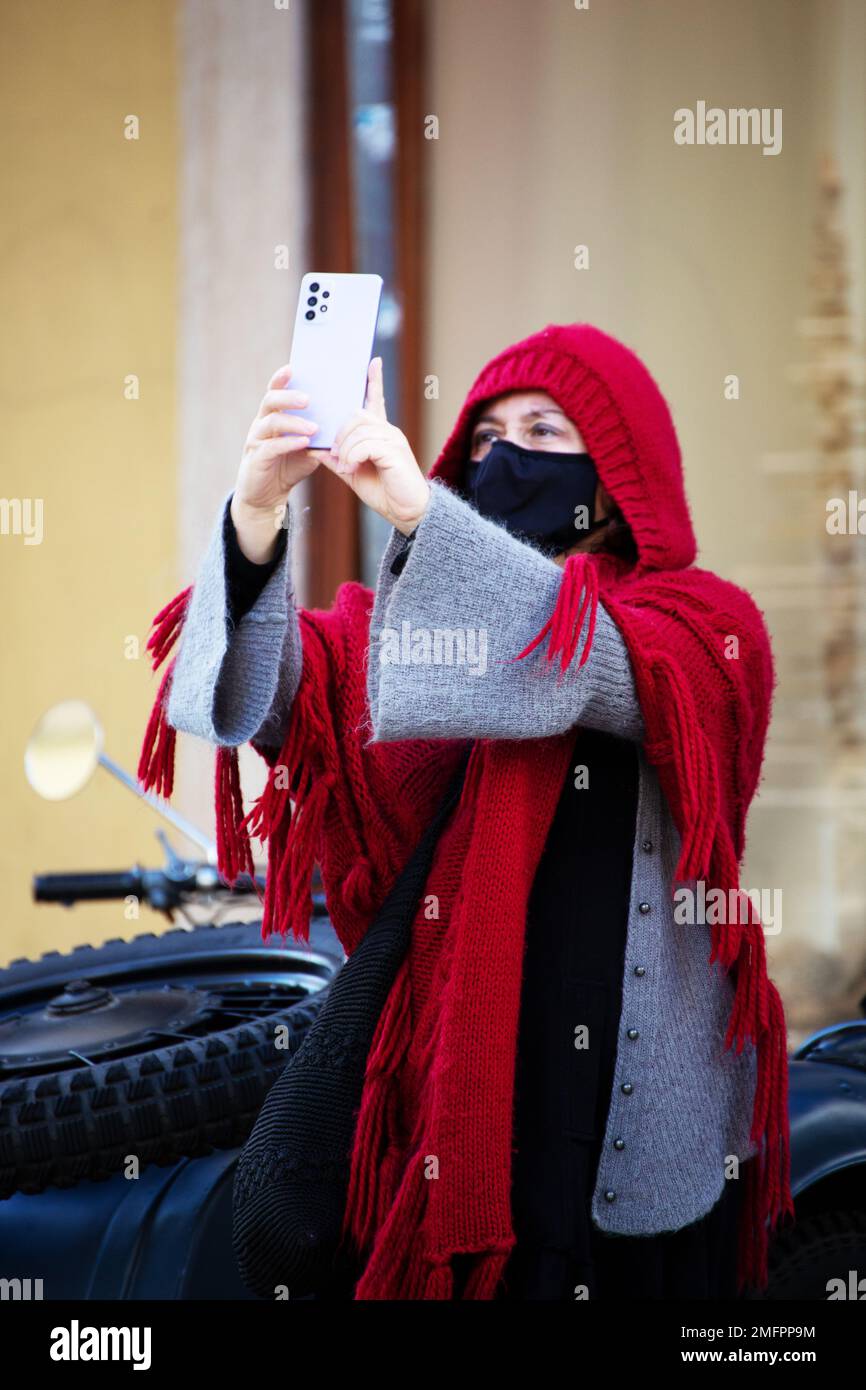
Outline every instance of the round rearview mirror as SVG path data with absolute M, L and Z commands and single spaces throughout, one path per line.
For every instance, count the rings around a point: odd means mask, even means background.
M 25 773 L 31 785 L 38 794 L 49 800 L 60 800 L 72 797 L 86 785 L 98 765 L 103 748 L 103 731 L 92 709 L 82 700 L 67 700 L 56 705 L 45 712 L 36 725 L 28 741 L 25 752 Z

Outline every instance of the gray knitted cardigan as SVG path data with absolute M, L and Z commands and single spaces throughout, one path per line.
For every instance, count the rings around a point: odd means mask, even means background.
M 558 735 L 579 724 L 643 744 L 643 723 L 623 638 L 600 603 L 590 657 L 581 669 L 573 663 L 562 682 L 537 680 L 538 650 L 522 662 L 506 661 L 534 637 L 555 604 L 563 572 L 550 559 L 479 515 L 470 504 L 443 483 L 433 479 L 429 504 L 398 576 L 391 565 L 408 545 L 395 529 L 381 559 L 371 621 L 367 683 L 371 739 L 454 738 L 519 739 Z M 748 1043 L 740 1055 L 723 1047 L 734 987 L 720 965 L 709 966 L 711 927 L 675 923 L 671 885 L 681 843 L 654 770 L 639 746 L 639 788 L 616 1066 L 592 1206 L 592 1218 L 603 1231 L 633 1236 L 676 1230 L 703 1217 L 756 1148 L 749 1138 L 756 1077 L 756 1050 Z M 175 728 L 220 745 L 238 746 L 250 740 L 281 747 L 301 669 L 302 651 L 291 578 L 292 518 L 285 554 L 253 606 L 234 627 L 228 607 L 224 535 L 231 493 L 225 498 L 196 578 L 171 687 L 167 717 Z M 415 640 L 431 654 L 427 661 L 401 659 Z M 503 595 L 520 595 L 516 606 Z

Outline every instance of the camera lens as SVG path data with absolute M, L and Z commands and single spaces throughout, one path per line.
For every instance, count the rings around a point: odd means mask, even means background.
M 310 296 L 307 301 L 308 306 L 315 306 L 317 303 L 317 298 L 314 296 Z
M 315 318 L 315 312 L 311 309 L 306 312 L 305 317 L 307 320 L 311 320 Z
M 328 305 L 323 303 L 320 310 L 322 313 L 327 312 L 328 308 Z
M 319 283 L 314 281 L 309 287 L 310 292 L 313 293 L 317 292 L 319 289 Z
M 322 297 L 324 298 L 328 298 L 330 294 L 330 292 L 326 290 L 322 292 Z

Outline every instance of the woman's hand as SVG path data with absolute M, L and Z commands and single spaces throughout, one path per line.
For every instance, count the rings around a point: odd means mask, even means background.
M 420 522 L 428 505 L 430 489 L 404 434 L 387 420 L 383 384 L 382 358 L 376 356 L 369 365 L 365 407 L 342 425 L 330 452 L 316 449 L 311 452 L 347 483 L 361 500 L 404 534 L 410 534 Z
M 308 450 L 308 440 L 318 427 L 316 423 L 291 412 L 309 405 L 307 394 L 286 389 L 291 376 L 291 366 L 286 364 L 272 376 L 246 440 L 230 509 L 241 550 L 254 563 L 264 563 L 273 557 L 290 490 L 317 468 L 322 460 L 320 452 Z

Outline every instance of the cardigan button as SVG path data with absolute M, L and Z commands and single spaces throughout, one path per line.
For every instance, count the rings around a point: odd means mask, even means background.
M 613 1146 L 616 1150 L 620 1151 L 625 1148 L 625 1143 L 624 1139 L 618 1137 L 614 1142 Z
M 616 1195 L 615 1191 L 609 1190 L 604 1193 L 605 1199 L 608 1203 L 612 1203 L 615 1201 Z
M 622 1093 L 626 1095 L 632 1095 L 634 1087 L 632 1083 L 627 1082 L 622 1084 L 621 1089 Z
M 645 967 L 641 966 L 636 966 L 634 969 L 634 974 L 638 977 L 643 977 L 646 973 Z
M 639 912 L 642 914 L 646 914 L 650 912 L 651 908 L 649 902 L 641 902 L 639 905 Z
M 637 1040 L 639 1036 L 638 1029 L 632 1028 L 627 1031 L 627 1035 L 628 1039 L 633 1040 Z
M 643 851 L 648 853 L 652 852 L 653 848 L 653 842 L 649 839 L 645 839 L 642 844 Z

